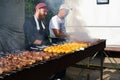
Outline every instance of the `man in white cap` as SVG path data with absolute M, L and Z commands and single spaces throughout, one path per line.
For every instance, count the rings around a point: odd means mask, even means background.
M 67 32 L 66 34 L 65 24 L 64 26 L 65 22 L 65 18 L 68 14 L 70 9 L 68 8 L 69 7 L 64 4 L 62 4 L 59 9 L 59 10 L 58 14 L 52 17 L 49 24 L 50 38 L 51 36 L 52 43 L 58 43 L 62 41 L 66 41 L 66 40 L 68 36 Z
M 48 32 L 45 26 L 44 21 L 44 20 L 47 14 L 47 5 L 44 3 L 38 3 L 35 8 L 35 11 L 34 16 L 32 16 L 29 20 L 25 21 L 24 26 L 25 41 L 25 46 L 27 50 L 30 50 L 30 47 L 35 47 L 37 45 L 48 45 L 49 43 L 49 38 L 48 40 L 49 33 L 48 35 L 49 30 Z

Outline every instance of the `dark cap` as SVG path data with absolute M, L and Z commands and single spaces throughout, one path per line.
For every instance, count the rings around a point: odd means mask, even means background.
M 48 6 L 44 3 L 38 3 L 35 8 L 36 9 L 38 9 L 43 8 Z

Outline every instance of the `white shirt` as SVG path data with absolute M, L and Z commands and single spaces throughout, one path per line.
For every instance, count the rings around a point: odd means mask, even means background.
M 64 19 L 60 19 L 56 14 L 55 17 L 54 15 L 50 21 L 49 25 L 50 37 L 52 38 L 56 38 L 55 33 L 54 35 L 53 29 L 57 29 L 61 31 L 65 34 L 66 34 L 66 30 L 64 25 L 65 21 Z

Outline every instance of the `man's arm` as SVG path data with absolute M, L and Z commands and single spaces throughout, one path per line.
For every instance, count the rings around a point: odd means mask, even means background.
M 52 29 L 56 37 L 64 38 L 68 36 L 60 31 L 61 30 L 56 29 Z

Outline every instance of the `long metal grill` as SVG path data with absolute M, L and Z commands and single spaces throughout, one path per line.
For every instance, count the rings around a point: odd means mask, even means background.
M 57 56 L 54 54 L 43 53 L 41 50 L 41 52 L 37 52 L 33 51 L 34 52 L 29 53 L 29 51 L 20 52 L 23 54 L 16 55 L 16 57 L 13 57 L 13 55 L 7 55 L 7 59 L 8 61 L 12 58 L 14 60 L 13 63 L 15 60 L 17 61 L 15 62 L 20 61 L 23 63 L 23 62 L 27 62 L 26 65 L 15 65 L 15 64 L 14 62 L 12 65 L 8 63 L 6 64 L 11 65 L 9 66 L 13 68 L 12 69 L 11 71 L 9 67 L 8 70 L 9 68 L 8 72 L 6 68 L 6 71 L 1 74 L 0 76 L 0 80 L 49 80 L 49 77 L 53 74 L 62 70 L 72 65 L 81 60 L 85 59 L 85 58 L 90 56 L 94 54 L 96 53 L 94 52 L 101 51 L 99 52 L 103 51 L 106 45 L 106 40 L 100 40 L 96 42 L 91 45 L 92 46 L 87 47 L 83 50 L 77 50 L 68 54 L 61 54 L 58 56 Z M 4 59 L 1 59 L 1 61 L 0 62 L 5 62 L 3 61 L 2 60 Z M 23 58 L 27 58 L 27 60 L 28 61 L 23 61 L 26 60 L 26 59 Z M 1 65 L 4 63 L 0 63 L 0 66 Z M 24 57 L 27 55 L 28 57 Z M 15 70 L 14 67 L 11 66 L 15 66 Z M 19 55 L 19 58 L 16 58 L 18 57 Z M 10 62 L 12 63 L 12 61 Z

